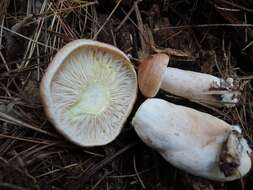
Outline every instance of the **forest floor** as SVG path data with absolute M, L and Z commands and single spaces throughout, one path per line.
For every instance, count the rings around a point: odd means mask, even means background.
M 47 119 L 42 106 L 39 94 L 39 85 L 45 70 L 57 51 L 70 41 L 81 38 L 94 39 L 115 45 L 131 57 L 131 60 L 136 67 L 141 59 L 160 50 L 171 55 L 170 66 L 178 68 L 209 73 L 223 78 L 232 77 L 237 78 L 243 86 L 242 97 L 239 104 L 234 108 L 217 108 L 205 105 L 201 105 L 161 92 L 157 96 L 172 102 L 190 107 L 212 114 L 232 124 L 239 124 L 243 130 L 243 134 L 252 148 L 253 144 L 253 97 L 252 93 L 253 63 L 253 2 L 249 0 L 205 0 L 201 1 L 179 0 L 86 0 L 0 0 L 0 140 L 0 190 L 34 190 L 38 189 L 45 190 L 76 190 L 80 189 L 85 190 L 137 190 L 141 189 L 156 190 L 208 190 L 253 189 L 253 174 L 251 173 L 239 180 L 225 183 L 215 182 L 193 176 L 173 167 L 168 163 L 157 153 L 142 143 L 135 133 L 130 123 L 132 117 L 137 108 L 146 99 L 139 94 L 135 107 L 119 137 L 111 143 L 105 146 L 92 148 L 81 148 L 64 139 Z

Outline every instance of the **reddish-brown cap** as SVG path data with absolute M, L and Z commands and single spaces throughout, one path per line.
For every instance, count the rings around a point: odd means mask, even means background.
M 166 70 L 167 66 L 169 62 L 169 56 L 165 54 L 156 54 L 147 58 L 142 61 L 141 62 L 138 68 L 138 83 L 141 93 L 146 97 L 154 97 L 157 93 L 158 92 L 163 79 L 164 74 Z

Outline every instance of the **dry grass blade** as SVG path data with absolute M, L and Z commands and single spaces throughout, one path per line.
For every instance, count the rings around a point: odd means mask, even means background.
M 72 164 L 65 166 L 61 169 L 56 169 L 45 173 L 35 177 L 38 177 L 36 178 L 42 177 L 48 175 L 55 174 L 53 173 L 59 172 L 63 170 L 64 170 L 78 166 L 79 164 L 74 163 L 76 164 Z
M 90 178 L 91 177 L 99 170 L 103 168 L 105 166 L 111 162 L 117 157 L 128 150 L 136 145 L 136 143 L 131 143 L 133 144 L 129 144 L 124 147 L 118 151 L 114 154 L 105 158 L 105 159 L 101 161 L 97 164 L 91 168 L 86 172 L 84 174 L 81 178 L 81 183 L 83 184 L 87 182 Z
M 248 8 L 244 6 L 242 6 L 238 4 L 234 3 L 230 1 L 224 0 L 218 0 L 221 2 L 225 3 L 229 5 L 232 5 L 233 7 L 241 9 L 248 12 L 253 13 L 253 9 Z
M 184 58 L 188 60 L 191 60 L 192 61 L 196 59 L 190 54 L 192 53 L 184 51 L 171 48 L 168 48 L 160 49 L 156 47 L 152 47 L 153 51 L 157 53 L 163 53 L 167 54 L 171 56 L 177 57 Z
M 142 180 L 140 176 L 138 171 L 137 170 L 135 157 L 135 153 L 133 156 L 133 163 L 134 169 L 136 173 L 136 175 L 143 189 L 146 189 L 145 185 Z
M 205 28 L 222 27 L 253 27 L 253 24 L 231 24 L 226 23 L 222 24 L 207 24 L 191 25 L 186 25 L 176 26 L 172 26 L 164 27 L 154 28 L 154 32 L 155 31 L 170 29 L 178 29 L 195 28 Z
M 0 113 L 0 120 L 5 119 L 3 120 L 17 125 L 20 126 L 28 128 L 41 133 L 46 134 L 50 136 L 56 137 L 58 136 L 54 134 L 41 129 L 38 127 L 36 127 L 32 125 L 26 123 L 9 115 L 5 113 L 1 112 Z
M 7 12 L 7 9 L 9 4 L 9 0 L 1 0 L 0 3 L 0 8 L 1 6 L 0 13 L 0 20 L 1 22 L 3 18 Z
M 103 24 L 95 34 L 93 38 L 93 39 L 97 39 L 97 37 L 101 31 L 111 18 L 113 14 L 116 10 L 120 4 L 122 0 L 119 0 L 116 5 L 111 12 L 109 16 L 108 16 Z
M 139 4 L 137 3 L 139 3 L 143 0 L 137 0 L 135 3 L 124 18 L 121 22 L 117 27 L 115 30 L 115 32 L 119 31 L 119 30 L 124 24 L 127 20 L 127 18 L 128 20 L 130 16 L 135 9 L 135 6 Z
M 95 190 L 100 183 L 110 174 L 106 173 L 96 182 L 96 183 L 92 188 L 91 190 Z
M 25 138 L 10 136 L 11 135 L 0 134 L 0 138 L 5 138 L 17 140 L 26 142 L 31 143 L 39 144 L 43 144 L 47 145 L 50 144 L 50 143 L 43 141 L 34 140 Z
M 1 51 L 0 52 L 0 57 L 2 61 L 3 62 L 5 67 L 8 73 L 10 70 L 6 61 Z
M 14 190 L 26 190 L 28 189 L 19 186 L 7 183 L 1 183 L 0 181 L 0 187 Z
M 128 178 L 137 177 L 137 173 L 133 173 L 135 174 L 121 175 L 115 175 L 117 176 L 113 175 L 107 177 L 111 178 Z M 150 168 L 149 168 L 142 171 L 138 172 L 138 175 L 140 175 L 148 172 L 154 169 L 154 167 Z
M 146 38 L 150 37 L 152 38 L 148 32 L 148 31 L 145 30 L 145 27 L 143 23 L 140 11 L 137 3 L 135 2 L 134 4 L 135 12 L 137 20 L 137 23 L 139 36 L 141 47 L 141 49 L 138 56 L 140 57 L 138 58 L 143 58 L 150 54 L 150 43 L 152 43 L 153 42 L 151 38 L 151 42 L 149 39 Z
M 58 49 L 52 46 L 48 46 L 48 45 L 38 41 L 32 39 L 26 36 L 16 32 L 4 26 L 0 26 L 0 28 L 6 31 L 14 34 L 27 40 L 35 43 L 44 47 L 54 49 Z

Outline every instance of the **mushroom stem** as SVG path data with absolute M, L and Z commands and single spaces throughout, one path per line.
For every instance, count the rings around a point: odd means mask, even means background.
M 161 89 L 172 94 L 186 98 L 192 101 L 214 105 L 219 107 L 223 106 L 230 107 L 234 106 L 239 100 L 240 92 L 238 91 L 234 81 L 231 77 L 225 80 L 211 75 L 197 72 L 189 71 L 184 70 L 175 68 L 167 67 L 167 68 L 163 77 L 161 85 Z
M 218 181 L 230 181 L 240 178 L 248 173 L 251 167 L 251 160 L 250 155 L 252 151 L 249 147 L 246 140 L 242 136 L 240 126 L 233 126 L 220 119 L 208 114 L 186 107 L 173 104 L 161 99 L 153 98 L 151 99 L 147 99 L 140 107 L 133 118 L 132 123 L 136 132 L 143 142 L 157 151 L 169 162 L 176 167 L 181 169 L 194 175 L 199 176 Z
M 251 164 L 251 171 L 253 174 L 253 150 L 250 154 Z
M 212 105 L 219 107 L 225 106 L 226 107 L 231 107 L 238 103 L 240 95 L 239 87 L 236 81 L 231 78 L 225 80 L 211 75 L 197 72 L 189 71 L 168 67 L 167 66 L 169 62 L 169 56 L 165 54 L 155 54 L 143 60 L 140 64 L 138 68 L 138 81 L 139 87 L 142 93 L 146 97 L 154 97 L 160 89 L 164 90 L 175 95 L 183 97 L 195 102 L 207 104 Z

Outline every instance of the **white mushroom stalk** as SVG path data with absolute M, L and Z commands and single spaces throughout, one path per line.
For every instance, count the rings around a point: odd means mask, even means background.
M 222 181 L 230 181 L 240 178 L 248 173 L 251 167 L 251 160 L 250 155 L 252 152 L 244 138 L 242 137 L 240 128 L 237 126 L 233 126 L 211 115 L 186 107 L 173 104 L 161 99 L 147 99 L 140 107 L 136 113 L 132 121 L 135 130 L 143 142 L 157 151 L 169 162 L 176 167 L 181 169 L 194 175 L 199 176 L 213 180 Z
M 138 81 L 140 89 L 143 95 L 147 97 L 154 97 L 160 89 L 175 95 L 186 98 L 194 102 L 207 104 L 219 107 L 225 106 L 226 107 L 231 107 L 236 105 L 239 101 L 241 94 L 239 90 L 239 86 L 237 81 L 235 81 L 231 78 L 226 79 L 226 80 L 207 74 L 168 67 L 167 66 L 169 62 L 169 57 L 165 54 L 156 54 L 143 60 L 139 66 L 138 71 Z
M 57 53 L 47 69 L 40 86 L 41 94 L 45 110 L 50 120 L 59 131 L 72 142 L 82 146 L 95 146 L 107 144 L 116 138 L 122 129 L 123 125 L 131 111 L 136 98 L 137 90 L 137 78 L 133 66 L 126 55 L 117 48 L 110 45 L 95 41 L 82 39 L 83 40 L 76 40 L 68 44 Z

